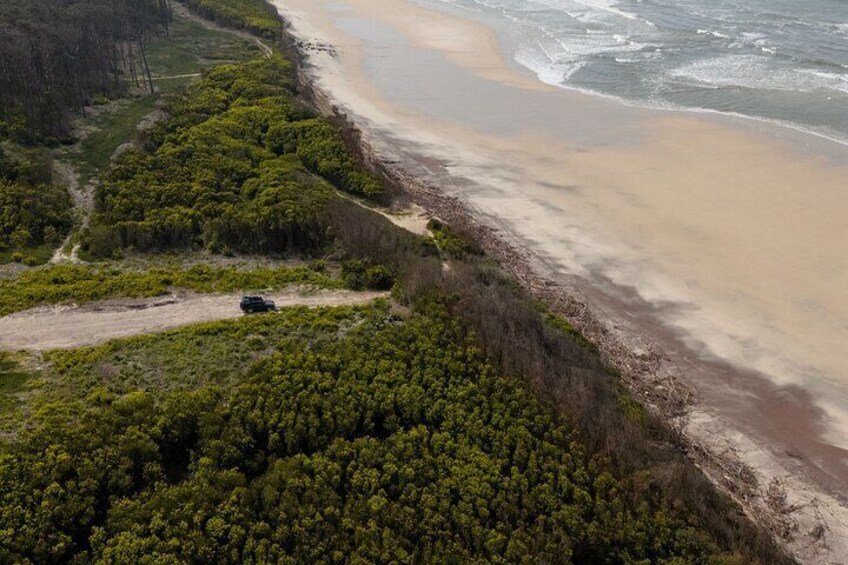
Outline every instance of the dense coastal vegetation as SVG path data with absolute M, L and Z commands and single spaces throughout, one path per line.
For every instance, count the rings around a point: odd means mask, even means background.
M 16 157 L 8 156 L 0 145 L 0 264 L 14 261 L 35 264 L 47 259 L 72 228 L 73 220 L 71 198 L 65 189 L 52 183 L 51 166 L 49 158 L 44 151 L 30 150 Z
M 618 480 L 589 457 L 570 432 L 561 425 L 515 381 L 502 377 L 487 364 L 465 330 L 437 303 L 404 320 L 394 319 L 386 309 L 375 308 L 342 338 L 310 339 L 284 338 L 273 354 L 254 363 L 231 387 L 207 386 L 179 393 L 134 392 L 120 397 L 102 389 L 90 393 L 90 408 L 78 416 L 74 425 L 57 431 L 58 417 L 26 433 L 0 463 L 3 531 L 27 532 L 2 541 L 6 560 L 61 561 L 75 556 L 106 563 L 150 562 L 540 562 L 659 562 L 676 555 L 699 561 L 715 551 L 708 538 L 664 511 L 645 482 Z M 327 318 L 325 333 L 334 333 L 333 318 Z
M 375 180 L 355 167 L 337 130 L 295 100 L 290 64 L 276 56 L 239 65 L 219 66 L 181 96 L 171 99 L 165 108 L 170 117 L 147 133 L 140 149 L 125 152 L 104 180 L 90 230 L 84 238 L 86 250 L 96 256 L 110 256 L 120 249 L 131 247 L 144 251 L 158 249 L 203 247 L 213 251 L 272 252 L 308 251 L 323 248 L 328 242 L 324 212 L 328 203 L 336 197 L 332 184 L 356 194 L 373 195 L 380 191 Z
M 435 219 L 428 225 L 433 238 L 415 236 L 338 193 L 369 199 L 381 197 L 383 184 L 361 166 L 337 125 L 311 111 L 298 90 L 293 64 L 277 55 L 216 67 L 164 105 L 166 117 L 148 130 L 103 173 L 90 226 L 79 235 L 85 257 L 110 263 L 43 267 L 0 280 L 0 315 L 40 304 L 158 295 L 170 289 L 221 292 L 304 284 L 334 288 L 393 288 L 393 300 L 362 307 L 287 310 L 278 314 L 222 321 L 35 357 L 0 354 L 0 561 L 28 563 L 269 563 L 349 562 L 360 563 L 781 563 L 786 558 L 682 456 L 672 432 L 633 401 L 592 349 L 569 325 L 526 297 L 464 234 Z M 215 265 L 122 267 L 121 259 L 165 251 L 207 254 L 268 253 L 279 257 L 327 260 L 288 266 L 243 269 Z M 282 24 L 263 0 L 185 0 L 190 8 L 214 21 L 274 38 Z
M 185 0 L 185 4 L 195 12 L 213 21 L 239 29 L 249 31 L 267 39 L 275 40 L 280 38 L 283 26 L 274 7 L 264 0 Z

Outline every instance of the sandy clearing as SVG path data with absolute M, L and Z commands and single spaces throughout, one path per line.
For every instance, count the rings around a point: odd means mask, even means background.
M 71 163 L 61 160 L 55 160 L 53 164 L 54 173 L 65 186 L 72 198 L 76 214 L 79 221 L 79 227 L 75 226 L 60 244 L 48 263 L 55 264 L 64 262 L 75 263 L 80 263 L 78 256 L 79 244 L 73 245 L 70 252 L 65 251 L 79 228 L 84 228 L 88 226 L 92 209 L 94 205 L 94 184 L 90 181 L 84 186 L 80 185 L 79 173 Z
M 350 195 L 338 191 L 339 196 L 361 207 L 378 214 L 389 220 L 394 225 L 419 236 L 428 237 L 432 237 L 428 225 L 432 217 L 429 213 L 420 206 L 416 204 L 411 204 L 401 210 L 394 211 L 383 208 L 371 206 Z
M 157 332 L 192 324 L 239 317 L 243 315 L 239 308 L 240 294 L 222 295 L 174 295 L 138 300 L 117 300 L 94 303 L 83 306 L 53 306 L 36 308 L 0 318 L 0 350 L 44 350 L 70 348 L 99 344 L 112 339 Z M 363 304 L 389 294 L 384 292 L 359 292 L 338 290 L 309 292 L 291 291 L 265 296 L 275 301 L 278 307 L 296 306 L 319 307 Z

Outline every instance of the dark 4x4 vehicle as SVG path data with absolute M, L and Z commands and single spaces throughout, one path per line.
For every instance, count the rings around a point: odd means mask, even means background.
M 276 310 L 276 306 L 274 302 L 258 296 L 245 296 L 241 299 L 240 306 L 242 311 L 249 314 L 254 313 L 274 311 Z

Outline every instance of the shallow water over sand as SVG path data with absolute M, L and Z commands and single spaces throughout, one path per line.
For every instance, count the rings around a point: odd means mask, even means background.
M 419 4 L 482 17 L 503 28 L 511 41 L 507 56 L 534 72 L 542 81 L 612 96 L 641 106 L 698 108 L 770 119 L 848 141 L 848 4 L 839 0 L 560 0 L 414 0 Z
M 679 360 L 702 400 L 780 453 L 789 452 L 831 492 L 848 492 L 848 213 L 848 147 L 773 125 L 737 118 L 632 108 L 608 100 L 550 87 L 515 69 L 498 50 L 501 38 L 483 25 L 455 20 L 393 0 L 351 0 L 318 6 L 307 0 L 278 0 L 279 5 L 300 18 L 295 24 L 332 40 L 341 54 L 318 73 L 319 81 L 349 113 L 396 146 L 440 160 L 450 174 L 443 189 L 462 198 L 563 279 L 583 280 L 587 298 L 600 310 L 650 333 L 651 339 L 680 341 Z M 717 361 L 728 362 L 739 372 L 717 369 Z

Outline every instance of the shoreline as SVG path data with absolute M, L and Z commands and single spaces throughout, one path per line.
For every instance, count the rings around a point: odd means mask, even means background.
M 445 220 L 472 229 L 489 253 L 532 294 L 552 305 L 600 347 L 605 358 L 622 371 L 629 388 L 644 402 L 686 436 L 692 457 L 722 490 L 732 495 L 755 520 L 772 530 L 795 555 L 818 560 L 838 556 L 827 551 L 819 539 L 808 539 L 807 533 L 813 531 L 823 520 L 839 542 L 838 528 L 845 526 L 845 508 L 837 499 L 815 489 L 810 490 L 797 470 L 784 470 L 785 461 L 776 461 L 768 448 L 739 433 L 721 416 L 703 409 L 702 401 L 693 399 L 697 394 L 680 379 L 681 368 L 673 366 L 681 361 L 671 358 L 667 349 L 658 349 L 651 339 L 639 339 L 639 328 L 614 328 L 610 319 L 592 295 L 603 292 L 572 277 L 567 284 L 546 259 L 534 253 L 528 256 L 528 245 L 506 227 L 492 228 L 499 221 L 472 203 L 443 190 L 445 182 L 462 182 L 451 169 L 457 164 L 430 156 L 393 135 L 394 123 L 376 123 L 348 110 L 348 104 L 338 98 L 339 90 L 328 87 L 326 69 L 323 77 L 318 71 L 322 65 L 338 64 L 331 53 L 318 52 L 309 73 L 321 107 L 326 112 L 335 113 L 361 131 L 363 139 L 358 140 L 369 163 L 406 190 L 415 201 Z M 785 509 L 776 508 L 768 499 L 768 491 L 790 490 Z M 740 477 L 750 474 L 757 480 L 753 486 L 728 475 L 730 469 Z M 623 296 L 618 308 L 638 312 L 640 308 L 626 303 L 634 297 Z M 817 507 L 791 508 L 802 500 L 822 500 Z M 343 52 L 361 63 L 364 55 L 342 45 Z M 309 42 L 317 38 L 297 27 L 296 35 L 303 41 Z M 716 370 L 722 362 L 698 360 L 698 364 Z M 687 346 L 679 343 L 672 348 L 676 356 L 682 356 Z M 664 346 L 680 337 L 668 333 L 661 342 Z M 748 451 L 746 464 L 732 450 Z M 725 366 L 728 375 L 739 376 L 743 371 Z M 785 535 L 793 535 L 800 539 L 788 542 Z M 279 6 L 290 3 L 282 0 L 275 3 Z M 290 14 L 284 11 L 287 21 L 291 22 Z M 727 433 L 715 435 L 717 429 Z
M 751 122 L 750 126 L 762 125 L 786 130 L 791 135 L 804 135 L 811 136 L 823 142 L 836 144 L 848 148 L 848 137 L 841 138 L 812 128 L 803 124 L 760 116 L 724 111 L 708 108 L 655 104 L 648 101 L 641 101 L 563 83 L 554 84 L 543 79 L 535 71 L 512 58 L 504 56 L 503 64 L 515 72 L 526 76 L 544 86 L 567 91 L 584 96 L 600 98 L 626 107 L 655 112 L 666 112 L 697 116 L 701 115 L 714 116 L 724 119 Z M 485 25 L 488 20 L 494 25 L 494 20 L 481 12 L 465 11 L 461 5 L 444 3 L 439 9 L 457 18 L 464 19 Z M 501 37 L 500 50 L 507 53 L 515 46 Z

